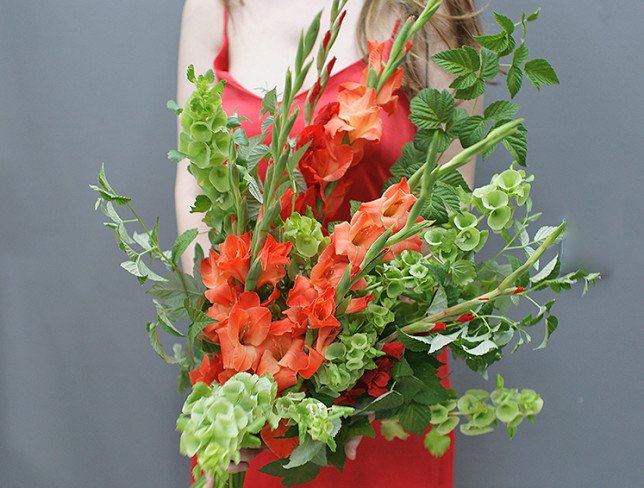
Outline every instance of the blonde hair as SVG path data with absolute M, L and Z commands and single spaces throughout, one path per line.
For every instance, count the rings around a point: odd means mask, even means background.
M 415 36 L 413 46 L 406 58 L 404 65 L 403 90 L 412 97 L 429 84 L 430 57 L 438 51 L 468 45 L 475 47 L 477 46 L 474 36 L 482 35 L 483 31 L 479 12 L 476 8 L 474 0 L 444 0 L 442 7 L 430 20 L 426 27 Z M 367 40 L 376 38 L 378 33 L 383 31 L 383 22 L 391 21 L 391 10 L 401 22 L 410 16 L 418 16 L 427 4 L 427 0 L 365 0 L 361 13 L 356 34 L 358 44 L 365 55 L 367 51 Z

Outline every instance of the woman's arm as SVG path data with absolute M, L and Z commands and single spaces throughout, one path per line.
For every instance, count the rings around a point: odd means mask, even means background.
M 212 68 L 213 60 L 220 48 L 223 36 L 224 15 L 222 2 L 215 0 L 185 0 L 182 16 L 178 57 L 178 77 L 176 102 L 182 107 L 190 95 L 194 86 L 187 80 L 186 75 L 187 68 L 190 64 L 194 65 L 196 73 L 200 74 Z M 176 176 L 175 191 L 175 208 L 178 232 L 181 233 L 190 228 L 198 228 L 205 233 L 200 234 L 197 240 L 206 251 L 210 247 L 205 224 L 201 222 L 202 214 L 190 214 L 190 208 L 199 192 L 199 188 L 194 178 L 187 170 L 188 162 L 185 160 L 178 163 Z M 194 248 L 190 247 L 184 254 L 181 259 L 183 269 L 188 273 L 192 268 Z M 180 134 L 180 122 L 176 125 Z

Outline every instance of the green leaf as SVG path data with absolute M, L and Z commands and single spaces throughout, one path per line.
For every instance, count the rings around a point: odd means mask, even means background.
M 546 318 L 546 332 L 544 338 L 542 342 L 536 349 L 542 349 L 547 347 L 549 340 L 551 336 L 557 328 L 558 324 L 558 320 L 556 316 L 551 315 Z
M 177 364 L 180 360 L 167 354 L 160 341 L 158 335 L 158 324 L 153 322 L 148 322 L 146 326 L 151 344 L 153 348 L 157 353 L 162 360 L 169 364 Z
M 526 21 L 530 22 L 535 21 L 538 19 L 541 12 L 541 7 L 539 7 L 536 11 L 526 17 Z
M 505 100 L 499 100 L 492 103 L 485 109 L 484 114 L 485 118 L 496 122 L 511 119 L 519 113 L 520 107 L 518 104 Z
M 398 339 L 404 346 L 406 350 L 417 352 L 428 352 L 431 342 L 431 338 L 427 336 L 416 336 L 410 335 L 398 329 L 397 334 Z
M 289 458 L 289 462 L 283 466 L 286 469 L 290 469 L 302 466 L 317 457 L 321 452 L 325 451 L 326 444 L 320 441 L 314 441 L 308 435 L 301 444 L 294 449 Z
M 442 311 L 447 308 L 448 304 L 447 295 L 444 288 L 439 285 L 435 293 L 430 306 L 426 312 L 426 316 L 433 315 Z
M 485 48 L 481 48 L 481 79 L 485 81 L 492 80 L 499 74 L 500 68 L 498 57 L 494 51 L 489 50 Z
M 516 50 L 513 56 L 513 60 L 512 65 L 515 66 L 521 66 L 526 63 L 529 55 L 529 49 L 523 42 Z
M 501 14 L 494 12 L 494 14 L 496 21 L 503 29 L 503 30 L 509 34 L 511 34 L 514 32 L 515 28 L 514 22 L 509 18 Z
M 450 120 L 454 111 L 454 100 L 447 90 L 440 91 L 429 88 L 425 88 L 419 92 L 417 96 L 412 99 L 410 106 L 411 111 L 410 120 L 420 128 L 427 129 L 437 129 L 441 128 L 441 124 L 446 123 Z
M 262 105 L 261 114 L 267 113 L 274 114 L 277 110 L 277 96 L 276 89 L 274 88 L 266 92 L 262 101 Z
M 432 57 L 433 61 L 447 72 L 460 76 L 468 75 L 473 73 L 479 69 L 480 65 L 479 55 L 476 50 L 469 46 L 464 46 L 460 48 L 443 51 L 436 54 Z
M 170 160 L 177 162 L 179 162 L 186 158 L 186 155 L 176 150 L 170 150 L 167 155 Z
M 515 65 L 512 65 L 509 70 L 507 75 L 506 82 L 507 86 L 512 98 L 514 98 L 519 91 L 522 85 L 523 81 L 523 72 L 521 68 Z
M 401 394 L 397 392 L 392 390 L 384 394 L 377 398 L 366 406 L 361 411 L 377 412 L 377 411 L 394 409 L 399 407 L 405 402 Z
M 308 463 L 297 468 L 285 469 L 286 460 L 277 460 L 262 467 L 262 468 L 258 470 L 271 476 L 282 477 L 282 484 L 286 486 L 293 486 L 302 484 L 315 479 L 321 470 L 321 466 L 312 463 Z
M 440 435 L 434 430 L 429 431 L 424 438 L 424 446 L 432 456 L 437 457 L 441 457 L 446 453 L 450 446 L 451 442 L 451 438 L 447 435 Z
M 462 347 L 468 354 L 475 356 L 482 356 L 495 349 L 497 349 L 497 345 L 493 341 L 486 339 L 481 342 L 476 346 L 472 348 Z
M 181 114 L 182 110 L 174 100 L 168 100 L 166 104 L 166 108 L 171 111 L 178 115 Z
M 242 129 L 238 129 L 234 131 L 233 135 L 233 139 L 236 144 L 240 146 L 248 146 L 249 142 L 249 140 L 246 134 L 246 132 Z
M 413 401 L 410 403 L 405 405 L 401 408 L 399 420 L 403 428 L 407 431 L 420 436 L 429 426 L 431 418 L 431 412 L 428 406 Z
M 507 150 L 513 157 L 518 164 L 525 166 L 527 157 L 527 130 L 523 124 L 522 124 L 517 127 L 516 132 L 503 140 L 503 144 Z
M 179 236 L 178 236 L 173 245 L 171 252 L 171 261 L 176 264 L 180 258 L 189 246 L 194 240 L 198 236 L 199 232 L 197 228 L 187 230 Z
M 190 64 L 187 69 L 187 75 L 186 75 L 188 80 L 193 83 L 196 83 L 195 72 L 194 65 Z
M 542 281 L 556 277 L 558 274 L 560 262 L 559 261 L 559 256 L 557 255 L 549 262 L 536 274 L 530 278 L 530 282 L 536 284 L 540 283 Z
M 530 61 L 525 64 L 525 74 L 538 91 L 542 85 L 558 85 L 560 82 L 554 70 L 548 61 L 544 59 L 538 58 Z
M 488 122 L 484 117 L 475 115 L 467 118 L 458 124 L 457 130 L 461 144 L 465 148 L 469 147 L 481 141 L 485 135 Z
M 175 272 L 170 274 L 166 282 L 160 282 L 155 284 L 147 290 L 147 293 L 156 297 L 167 306 L 171 308 L 183 306 L 184 301 L 188 297 L 192 301 L 202 297 L 205 291 L 205 287 L 202 282 L 186 274 L 182 274 L 187 288 L 187 297 L 185 292 L 179 275 Z
M 204 213 L 210 210 L 212 203 L 210 199 L 205 195 L 198 195 L 196 198 L 194 203 L 190 210 L 191 213 Z
M 479 78 L 471 87 L 464 89 L 457 90 L 455 97 L 462 100 L 472 100 L 477 98 L 485 92 L 486 86 L 485 82 Z

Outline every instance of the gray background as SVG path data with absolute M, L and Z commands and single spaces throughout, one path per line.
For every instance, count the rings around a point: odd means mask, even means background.
M 105 161 L 112 183 L 125 194 L 133 194 L 144 219 L 162 216 L 162 240 L 169 245 L 174 237 L 173 188 L 174 166 L 164 158 L 175 137 L 175 117 L 164 109 L 166 99 L 174 98 L 177 43 L 182 2 L 177 0 L 113 1 L 63 0 L 1 0 L 0 5 L 0 385 L 0 486 L 5 487 L 187 487 L 187 462 L 178 455 L 178 437 L 173 429 L 180 402 L 174 388 L 175 370 L 163 364 L 151 350 L 143 327 L 154 311 L 136 283 L 118 265 L 120 257 L 113 240 L 92 209 L 94 197 L 86 185 L 94 180 L 100 161 Z M 644 409 L 642 335 L 642 186 L 644 182 L 641 83 L 644 78 L 643 36 L 644 10 L 641 0 L 494 1 L 491 6 L 510 15 L 542 5 L 545 13 L 529 34 L 533 56 L 547 56 L 557 68 L 563 85 L 536 95 L 529 87 L 521 98 L 530 131 L 530 169 L 537 177 L 535 200 L 550 224 L 568 218 L 573 230 L 564 250 L 566 266 L 589 263 L 607 276 L 585 299 L 578 290 L 563 297 L 559 305 L 560 329 L 548 350 L 533 352 L 527 348 L 491 371 L 503 373 L 510 385 L 535 387 L 547 401 L 537 426 L 522 426 L 516 439 L 509 443 L 502 432 L 478 438 L 457 437 L 456 488 L 641 487 L 643 482 L 641 443 L 644 433 L 640 416 Z M 485 384 L 460 364 L 455 367 L 454 382 L 459 389 Z M 500 155 L 479 166 L 477 180 L 480 185 L 507 162 Z M 493 87 L 489 101 L 503 90 Z

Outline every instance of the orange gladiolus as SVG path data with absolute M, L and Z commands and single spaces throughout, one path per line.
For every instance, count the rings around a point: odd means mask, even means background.
M 292 247 L 292 242 L 278 242 L 269 234 L 266 239 L 262 248 L 258 256 L 261 261 L 262 267 L 262 272 L 258 279 L 257 288 L 270 283 L 274 288 L 278 282 L 286 275 L 286 270 L 285 266 L 291 262 L 288 256 Z
M 329 120 L 325 127 L 328 133 L 333 137 L 339 132 L 346 132 L 351 142 L 361 139 L 373 141 L 379 141 L 382 135 L 382 121 L 380 117 L 380 108 L 377 103 L 375 89 L 358 83 L 343 83 L 338 95 L 339 109 L 338 114 Z
M 244 283 L 249 270 L 250 262 L 250 255 L 251 233 L 249 232 L 240 236 L 232 234 L 227 236 L 223 243 L 219 245 L 220 254 L 217 260 L 217 265 L 219 270 L 238 280 L 239 282 Z
M 368 213 L 376 224 L 385 228 L 393 227 L 393 231 L 396 232 L 403 228 L 407 221 L 410 210 L 416 201 L 416 197 L 411 193 L 406 178 L 402 178 L 400 182 L 389 187 L 379 199 L 364 203 L 359 207 L 359 212 Z
M 291 335 L 286 334 L 278 336 L 268 336 L 266 340 L 261 346 L 263 352 L 257 370 L 257 375 L 262 375 L 269 372 L 274 378 L 277 383 L 279 392 L 297 383 L 297 373 L 308 365 L 308 359 L 304 349 L 304 337 L 293 338 Z
M 355 265 L 360 266 L 367 252 L 371 246 L 382 234 L 386 229 L 379 225 L 368 213 L 359 211 L 354 214 L 350 223 L 344 222 L 335 226 L 333 234 L 335 237 L 335 246 L 337 254 L 346 255 L 351 263 Z
M 310 328 L 337 327 L 340 325 L 339 321 L 334 317 L 335 309 L 334 288 L 329 287 L 324 290 L 320 291 L 316 289 L 312 282 L 302 275 L 297 275 L 294 286 L 290 291 L 287 300 L 288 309 L 283 313 L 294 323 L 300 324 L 300 327 L 306 327 L 307 323 Z
M 271 313 L 269 309 L 260 305 L 260 298 L 255 292 L 245 292 L 239 296 L 239 300 L 233 306 L 227 319 L 221 322 L 217 330 L 224 367 L 228 369 L 233 369 L 238 372 L 257 369 L 263 350 L 261 346 L 268 336 L 271 325 Z

